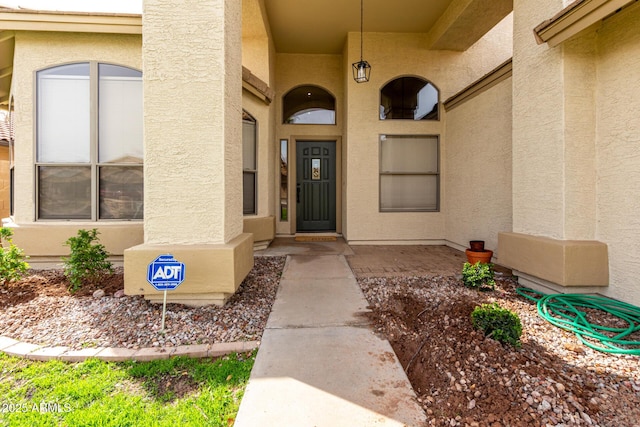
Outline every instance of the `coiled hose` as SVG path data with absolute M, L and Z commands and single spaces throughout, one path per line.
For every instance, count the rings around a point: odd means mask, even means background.
M 583 344 L 597 351 L 617 354 L 640 355 L 640 341 L 634 340 L 631 335 L 640 331 L 640 308 L 626 303 L 599 296 L 578 294 L 546 294 L 527 288 L 517 288 L 517 293 L 526 298 L 537 302 L 538 314 L 553 325 L 574 333 Z M 591 323 L 587 318 L 588 313 L 580 309 L 590 309 L 599 310 L 617 318 L 613 323 L 627 326 L 621 327 L 608 326 Z

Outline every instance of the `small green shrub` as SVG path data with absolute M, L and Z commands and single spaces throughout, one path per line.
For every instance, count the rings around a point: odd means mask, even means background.
M 62 258 L 64 265 L 64 273 L 67 277 L 70 283 L 69 291 L 73 292 L 77 291 L 83 284 L 89 283 L 93 284 L 102 278 L 105 274 L 113 272 L 112 264 L 107 259 L 109 255 L 105 249 L 104 245 L 100 244 L 97 236 L 99 233 L 96 228 L 89 231 L 80 229 L 75 237 L 70 238 L 64 243 L 70 247 L 71 253 L 68 258 Z
M 2 247 L 0 254 L 0 279 L 4 285 L 10 282 L 22 278 L 26 273 L 30 266 L 25 260 L 29 257 L 25 256 L 23 250 L 14 245 L 12 239 L 13 233 L 10 228 L 2 227 L 0 230 L 0 237 L 8 243 L 9 247 Z
M 519 347 L 522 330 L 521 322 L 517 314 L 507 309 L 503 308 L 496 303 L 490 303 L 479 306 L 474 309 L 471 315 L 474 328 L 482 330 L 488 338 L 490 337 L 500 342 L 509 344 L 515 347 Z
M 472 288 L 483 289 L 488 288 L 495 289 L 495 285 L 493 264 L 489 263 L 476 262 L 475 264 L 470 264 L 469 262 L 465 262 L 462 271 L 462 279 L 465 286 Z

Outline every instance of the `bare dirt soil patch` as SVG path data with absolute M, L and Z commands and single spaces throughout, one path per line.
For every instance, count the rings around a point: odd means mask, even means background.
M 29 270 L 27 275 L 22 279 L 17 281 L 11 282 L 6 285 L 0 285 L 0 309 L 25 303 L 30 301 L 39 296 L 57 297 L 64 296 L 72 296 L 76 298 L 91 296 L 96 290 L 100 289 L 104 290 L 105 294 L 113 294 L 119 290 L 124 288 L 124 274 L 122 268 L 115 268 L 114 273 L 104 275 L 100 282 L 95 284 L 88 284 L 81 287 L 78 291 L 72 294 L 69 290 L 70 283 L 64 274 L 62 269 L 36 270 Z
M 537 315 L 536 304 L 520 296 L 515 291 L 517 284 L 514 279 L 506 276 L 499 279 L 497 289 L 491 292 L 480 292 L 465 288 L 457 277 L 422 277 L 362 278 L 358 279 L 373 311 L 371 318 L 375 330 L 390 341 L 408 375 L 431 425 L 468 426 L 565 426 L 590 425 L 618 427 L 623 426 L 640 426 L 640 357 L 601 353 L 582 345 L 574 335 L 551 325 Z M 494 301 L 518 314 L 523 324 L 522 345 L 520 349 L 505 346 L 473 329 L 470 316 L 473 309 L 480 304 Z

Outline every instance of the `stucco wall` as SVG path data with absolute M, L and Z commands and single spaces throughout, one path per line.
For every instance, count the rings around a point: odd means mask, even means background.
M 563 55 L 564 67 L 563 77 L 565 94 L 564 99 L 564 180 L 563 239 L 595 240 L 596 230 L 596 127 L 596 106 L 595 93 L 597 77 L 594 58 L 595 52 L 595 34 L 591 34 L 565 43 Z
M 243 109 L 250 113 L 257 121 L 257 212 L 255 216 L 262 217 L 275 215 L 277 203 L 277 185 L 276 181 L 279 168 L 278 145 L 275 141 L 275 119 L 276 103 L 275 99 L 268 104 L 246 90 L 242 92 L 242 103 Z M 275 83 L 275 49 L 270 38 L 268 18 L 264 8 L 264 0 L 242 0 L 242 65 L 248 69 L 272 89 Z
M 275 143 L 275 100 L 265 101 L 247 90 L 242 90 L 242 108 L 256 119 L 256 160 L 257 164 L 256 181 L 256 213 L 251 215 L 243 215 L 244 233 L 253 233 L 254 243 L 261 247 L 264 243 L 272 240 L 275 234 L 274 220 L 277 204 L 277 194 L 276 172 L 279 168 L 277 143 Z M 242 65 L 269 87 L 273 91 L 275 70 L 275 49 L 270 38 L 270 31 L 263 0 L 242 0 Z
M 638 214 L 640 210 L 640 171 L 638 154 L 640 149 L 640 46 L 640 4 L 635 4 L 606 20 L 597 31 L 598 39 L 597 73 L 598 77 L 597 94 L 597 189 L 598 193 L 597 212 L 597 239 L 608 244 L 611 286 L 608 293 L 613 297 L 640 304 L 640 220 Z
M 379 91 L 386 83 L 398 77 L 408 75 L 421 77 L 430 81 L 439 89 L 441 102 L 453 95 L 511 57 L 512 51 L 511 37 L 512 19 L 508 16 L 482 39 L 465 52 L 439 51 L 429 51 L 424 48 L 426 41 L 425 36 L 412 34 L 364 33 L 364 58 L 372 65 L 371 80 L 367 83 L 358 84 L 345 72 L 348 118 L 345 131 L 346 145 L 345 161 L 348 172 L 348 182 L 345 202 L 346 234 L 348 241 L 390 242 L 394 241 L 443 243 L 445 238 L 446 202 L 449 191 L 446 180 L 447 172 L 448 143 L 444 125 L 447 119 L 442 107 L 440 121 L 379 120 Z M 441 178 L 440 195 L 441 201 L 440 212 L 379 212 L 379 138 L 380 134 L 419 135 L 440 135 L 440 168 Z M 360 58 L 360 33 L 351 33 L 348 37 L 345 67 Z
M 35 148 L 34 138 L 35 106 L 34 71 L 71 62 L 90 61 L 108 62 L 141 69 L 141 37 L 133 35 L 119 35 L 68 33 L 30 32 L 15 32 L 15 51 L 13 72 L 12 93 L 15 100 L 15 180 L 16 184 L 14 218 L 19 225 L 34 222 L 35 218 L 35 178 L 34 174 Z
M 546 45 L 537 45 L 532 29 L 564 8 L 563 0 L 514 0 L 513 102 L 513 231 L 556 238 L 564 238 L 564 113 L 563 47 L 553 49 Z
M 513 125 L 513 153 L 514 165 L 513 194 L 514 212 L 513 217 L 514 231 L 560 239 L 594 240 L 596 219 L 595 164 L 595 86 L 596 76 L 594 58 L 595 52 L 594 33 L 573 39 L 553 48 L 546 44 L 538 45 L 530 30 L 564 8 L 561 0 L 547 0 L 537 2 L 517 1 L 513 5 L 517 24 L 514 30 L 513 80 L 514 84 Z
M 272 75 L 272 71 L 270 67 L 270 47 L 271 41 L 269 35 L 269 29 L 268 20 L 264 8 L 264 0 L 242 0 L 242 64 L 252 72 L 257 77 L 266 82 L 270 81 Z
M 446 240 L 458 246 L 468 247 L 468 240 L 485 240 L 485 248 L 494 250 L 494 257 L 500 257 L 496 252 L 498 232 L 511 231 L 512 225 L 512 183 L 511 132 L 512 82 L 509 78 L 477 96 L 449 111 L 446 120 L 446 133 L 447 155 L 444 161 L 446 173 L 444 175 L 447 191 L 447 196 L 444 207 L 446 214 Z
M 242 195 L 241 97 L 241 3 L 229 0 L 210 0 L 194 3 L 159 0 L 146 0 L 143 18 L 143 55 L 145 167 L 145 244 L 172 244 L 227 243 L 242 233 Z

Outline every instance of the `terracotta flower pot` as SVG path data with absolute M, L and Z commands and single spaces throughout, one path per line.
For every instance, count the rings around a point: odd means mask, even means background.
M 470 248 L 473 251 L 484 251 L 484 241 L 482 240 L 473 240 L 469 242 Z
M 465 253 L 470 264 L 475 264 L 476 262 L 489 263 L 491 260 L 494 251 L 489 250 L 477 251 L 473 251 L 469 249 L 466 249 Z

